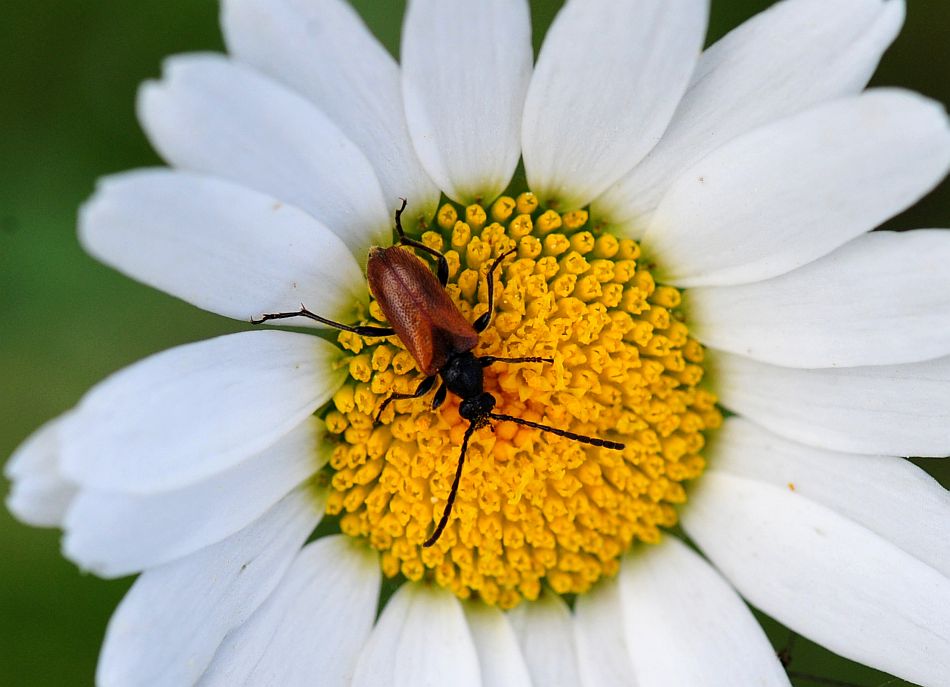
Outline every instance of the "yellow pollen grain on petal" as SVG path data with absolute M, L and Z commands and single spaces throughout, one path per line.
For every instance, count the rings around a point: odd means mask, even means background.
M 532 232 L 534 228 L 533 221 L 530 214 L 520 214 L 508 225 L 508 235 L 515 239 L 519 239 L 523 237 L 528 237 Z
M 377 301 L 373 300 L 370 304 L 369 309 L 369 313 L 371 318 L 377 321 L 383 321 L 385 317 L 382 312 Z M 348 333 L 346 332 L 340 334 L 341 337 Z
M 650 301 L 656 304 L 668 308 L 674 308 L 680 305 L 682 299 L 679 290 L 673 287 L 665 286 L 659 286 L 654 291 Z
M 485 224 L 487 220 L 487 214 L 485 210 L 481 205 L 475 204 L 465 207 L 465 222 L 475 231 L 480 230 Z
M 569 250 L 571 245 L 569 240 L 563 234 L 554 234 L 543 237 L 542 243 L 544 256 L 558 256 Z
M 530 215 L 536 211 L 540 205 L 536 195 L 529 190 L 518 195 L 516 199 L 516 209 L 518 213 Z
M 639 246 L 635 241 L 628 239 L 619 240 L 618 247 L 617 257 L 622 260 L 637 260 L 640 256 L 640 250 Z
M 563 224 L 561 216 L 555 210 L 547 210 L 538 217 L 535 225 L 536 231 L 543 235 L 560 228 Z
M 458 216 L 456 208 L 451 203 L 445 203 L 439 210 L 436 217 L 438 226 L 443 230 L 448 230 L 453 228 L 458 220 Z
M 509 220 L 516 209 L 516 200 L 508 196 L 500 196 L 491 206 L 490 214 L 492 221 L 503 223 Z
M 594 235 L 586 231 L 574 233 L 570 238 L 571 247 L 575 250 L 583 254 L 591 253 L 595 245 Z
M 597 237 L 594 244 L 593 257 L 604 259 L 613 259 L 618 253 L 620 246 L 619 240 L 611 234 L 604 234 Z
M 558 594 L 579 594 L 619 569 L 619 559 L 635 541 L 654 543 L 678 520 L 676 508 L 688 498 L 685 485 L 704 471 L 705 434 L 723 422 L 713 394 L 702 387 L 704 350 L 685 326 L 678 289 L 657 283 L 636 242 L 587 229 L 588 212 L 542 210 L 534 193 L 498 197 L 490 206 L 443 204 L 433 225 L 418 238 L 427 246 L 445 252 L 450 274 L 446 292 L 469 322 L 487 310 L 486 271 L 494 259 L 514 247 L 517 253 L 500 264 L 494 284 L 495 310 L 490 327 L 480 334 L 475 355 L 551 357 L 554 363 L 496 363 L 484 369 L 484 390 L 496 397 L 496 412 L 580 434 L 623 443 L 622 451 L 587 445 L 511 422 L 495 422 L 472 433 L 452 515 L 444 532 L 432 548 L 422 546 L 440 518 L 449 495 L 467 422 L 459 416 L 459 399 L 450 394 L 437 412 L 431 410 L 431 395 L 392 402 L 377 422 L 376 413 L 390 393 L 411 394 L 421 379 L 414 360 L 397 337 L 366 338 L 342 331 L 337 339 L 347 354 L 348 381 L 335 393 L 324 415 L 328 432 L 337 438 L 329 463 L 327 513 L 338 518 L 341 531 L 379 550 L 383 574 L 433 582 L 465 599 L 474 598 L 505 609 L 538 597 L 544 585 Z M 373 299 L 367 323 L 382 326 L 384 317 Z
M 451 239 L 451 244 L 454 249 L 459 249 L 467 246 L 471 238 L 472 234 L 470 225 L 462 221 L 458 221 L 453 225 Z
M 576 230 L 584 226 L 587 222 L 589 218 L 589 213 L 585 210 L 575 210 L 563 214 L 562 219 L 564 226 L 569 230 Z

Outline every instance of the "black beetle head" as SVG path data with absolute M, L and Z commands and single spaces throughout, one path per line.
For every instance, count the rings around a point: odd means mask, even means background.
M 492 411 L 496 403 L 496 399 L 489 393 L 485 392 L 477 396 L 462 401 L 459 406 L 459 413 L 461 417 L 471 422 L 476 422 L 487 417 Z

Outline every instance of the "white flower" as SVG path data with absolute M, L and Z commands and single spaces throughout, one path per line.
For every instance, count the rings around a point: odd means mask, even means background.
M 212 311 L 242 320 L 300 306 L 346 323 L 367 316 L 368 291 L 361 268 L 370 245 L 391 243 L 392 212 L 400 195 L 410 200 L 409 214 L 456 242 L 451 292 L 471 315 L 482 256 L 475 233 L 491 219 L 516 238 L 515 213 L 533 216 L 518 261 L 539 270 L 545 255 L 567 255 L 540 286 L 509 268 L 501 312 L 485 346 L 551 345 L 557 369 L 492 376 L 499 397 L 558 422 L 617 433 L 628 443 L 627 462 L 528 432 L 477 435 L 455 522 L 430 555 L 417 547 L 444 500 L 454 460 L 460 426 L 450 406 L 435 420 L 426 401 L 404 401 L 399 422 L 425 423 L 409 461 L 390 450 L 374 464 L 374 450 L 407 430 L 385 416 L 379 435 L 370 420 L 383 380 L 412 379 L 387 347 L 339 337 L 347 351 L 321 337 L 278 331 L 247 332 L 172 349 L 115 374 L 24 443 L 7 466 L 11 510 L 28 523 L 65 529 L 64 553 L 105 578 L 142 572 L 110 622 L 96 677 L 101 685 L 676 685 L 789 685 L 787 675 L 743 600 L 843 656 L 924 685 L 945 685 L 950 674 L 950 499 L 944 489 L 901 456 L 944 456 L 950 452 L 950 238 L 946 231 L 867 232 L 927 194 L 950 168 L 950 128 L 940 105 L 896 88 L 861 92 L 904 19 L 903 0 L 786 0 L 747 22 L 700 55 L 708 13 L 704 0 L 569 0 L 549 31 L 532 74 L 528 6 L 519 0 L 412 0 L 406 17 L 400 68 L 341 0 L 224 0 L 221 18 L 230 55 L 186 55 L 169 60 L 162 81 L 143 85 L 138 104 L 141 123 L 172 169 L 136 171 L 107 179 L 81 213 L 80 237 L 91 253 L 130 276 Z M 611 527 L 643 526 L 618 538 L 652 540 L 684 496 L 678 481 L 697 477 L 678 518 L 704 558 L 673 535 L 609 556 L 591 574 L 561 563 L 611 541 Z M 508 559 L 487 554 L 502 506 L 478 505 L 496 487 L 512 503 L 542 504 L 542 532 L 504 539 Z M 570 336 L 622 327 L 610 350 L 602 333 L 572 348 L 545 329 L 531 287 L 552 294 L 550 311 L 577 306 Z M 689 342 L 677 312 L 707 350 L 708 387 L 734 416 L 708 435 L 705 459 L 686 460 L 720 416 L 696 389 L 703 350 Z M 610 367 L 629 356 L 655 362 L 656 381 L 675 379 L 685 392 L 668 433 L 657 428 L 668 405 L 643 369 Z M 391 533 L 373 513 L 371 486 L 403 479 L 383 512 L 398 521 Z M 522 156 L 528 185 L 549 213 L 539 214 L 531 196 L 499 199 Z M 438 582 L 402 584 L 376 618 L 383 569 Z M 360 537 L 324 536 L 306 544 L 327 508 Z M 600 518 L 572 551 L 554 522 Z M 643 478 L 648 500 L 612 502 L 614 482 Z M 554 541 L 545 592 L 528 574 L 541 559 L 541 535 Z M 517 496 L 501 482 L 505 464 L 520 466 Z M 605 575 L 570 608 L 554 590 L 581 592 Z M 633 274 L 636 245 L 610 235 L 640 240 L 646 257 Z M 416 502 L 408 474 L 425 468 Z M 536 489 L 575 478 L 562 494 Z M 506 607 L 459 599 L 443 587 Z M 624 521 L 630 502 L 646 512 Z M 454 202 L 436 213 L 441 191 Z M 353 469 L 338 464 L 352 448 Z

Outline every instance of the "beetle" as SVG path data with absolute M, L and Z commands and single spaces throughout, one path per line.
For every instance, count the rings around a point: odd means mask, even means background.
M 487 276 L 488 310 L 472 323 L 468 322 L 445 290 L 448 279 L 448 262 L 441 252 L 405 235 L 400 219 L 408 201 L 401 199 L 402 203 L 395 213 L 395 227 L 399 237 L 398 243 L 386 248 L 374 247 L 369 250 L 367 266 L 368 284 L 390 326 L 345 325 L 315 314 L 302 305 L 298 311 L 265 314 L 250 321 L 254 324 L 296 317 L 305 317 L 335 328 L 366 337 L 397 336 L 412 356 L 424 378 L 412 393 L 392 393 L 381 405 L 374 419 L 378 421 L 383 411 L 393 400 L 420 398 L 430 391 L 439 377 L 443 380 L 433 398 L 431 407 L 434 411 L 443 403 L 449 391 L 460 398 L 459 415 L 469 423 L 463 438 L 454 480 L 439 523 L 422 546 L 430 547 L 438 540 L 447 525 L 458 490 L 468 443 L 475 430 L 490 425 L 491 420 L 512 422 L 589 445 L 622 451 L 624 444 L 578 434 L 493 411 L 497 401 L 492 394 L 484 390 L 484 369 L 495 363 L 552 363 L 553 358 L 476 356 L 471 352 L 478 343 L 479 334 L 490 325 L 494 310 L 494 284 L 496 271 L 504 260 L 514 254 L 517 249 L 512 249 L 498 256 L 490 265 Z M 405 246 L 430 254 L 438 261 L 435 273 L 417 256 L 400 247 Z

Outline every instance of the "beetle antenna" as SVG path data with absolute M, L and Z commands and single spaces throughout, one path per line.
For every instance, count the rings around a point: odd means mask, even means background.
M 497 362 L 512 363 L 554 363 L 554 358 L 539 357 L 519 357 L 509 358 L 490 356 L 481 356 L 476 359 L 481 363 L 482 367 L 487 367 Z
M 500 421 L 506 421 L 534 428 L 549 433 L 589 445 L 616 450 L 624 450 L 625 444 L 579 434 L 537 423 L 525 419 L 497 413 L 489 413 L 490 418 Z
M 449 272 L 447 259 L 443 253 L 421 242 L 406 236 L 401 220 L 401 217 L 407 205 L 407 199 L 401 198 L 401 207 L 395 211 L 395 225 L 399 238 L 399 244 L 412 247 L 430 254 L 437 260 L 437 276 L 443 289 L 447 284 Z
M 401 219 L 402 214 L 405 209 L 407 205 L 407 198 L 400 198 L 401 202 L 400 208 L 395 211 L 395 223 L 397 232 L 400 238 L 405 238 L 405 234 L 402 226 Z
M 472 421 L 469 425 L 464 435 L 454 480 L 442 516 L 433 533 L 422 545 L 427 548 L 435 544 L 440 537 L 446 526 L 451 513 L 458 490 L 463 469 L 464 460 L 469 440 L 478 425 Z

